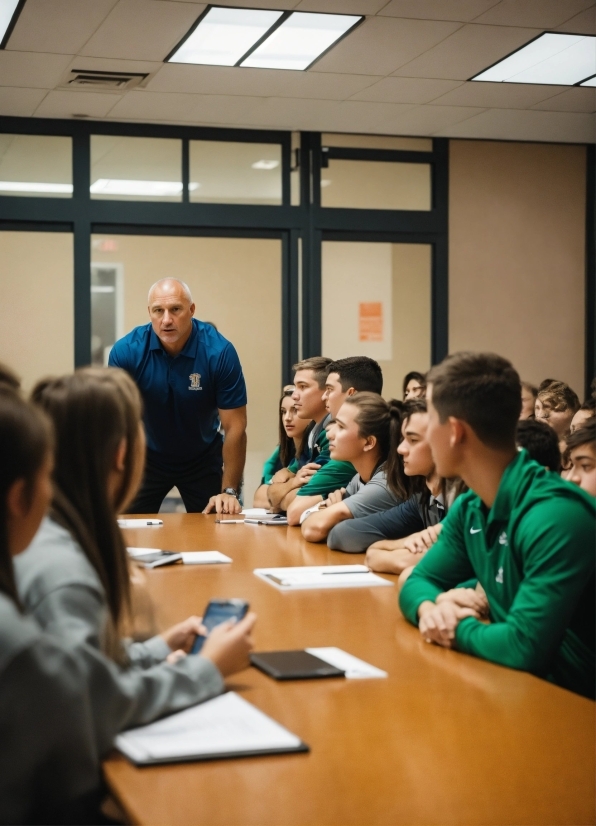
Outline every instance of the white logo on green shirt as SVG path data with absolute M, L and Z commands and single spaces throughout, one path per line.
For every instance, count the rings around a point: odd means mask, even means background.
M 504 530 L 500 535 L 498 540 L 499 544 L 504 546 L 509 544 L 508 543 L 507 533 Z
M 495 581 L 500 584 L 503 584 L 503 567 L 501 566 L 498 570 L 496 577 L 495 576 Z

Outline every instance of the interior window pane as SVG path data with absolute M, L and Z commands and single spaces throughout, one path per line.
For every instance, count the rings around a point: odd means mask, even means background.
M 56 197 L 67 198 L 72 197 L 72 141 L 70 137 L 5 134 L 0 134 L 0 196 Z
M 328 168 L 321 169 L 321 203 L 323 207 L 336 207 L 370 209 L 415 210 L 431 210 L 431 166 L 426 164 L 330 159 Z
M 280 144 L 269 144 L 211 141 L 190 141 L 190 201 L 195 202 L 204 202 L 273 205 L 280 205 L 282 201 L 282 153 Z
M 363 135 L 345 134 L 323 133 L 322 138 L 322 145 L 326 146 L 389 149 L 408 151 L 418 151 L 433 152 L 433 142 L 431 138 L 398 137 L 378 135 Z
M 245 503 L 250 506 L 255 491 L 260 482 L 263 464 L 276 446 L 278 429 L 278 404 L 281 393 L 281 243 L 280 239 L 173 237 L 94 235 L 92 239 L 92 351 L 94 364 L 105 364 L 114 341 L 136 326 L 148 323 L 147 296 L 150 285 L 167 274 L 186 281 L 196 303 L 196 317 L 214 324 L 223 335 L 232 342 L 238 352 L 246 380 L 249 402 L 248 447 L 244 477 Z M 266 323 L 251 324 L 246 321 L 251 318 L 266 319 Z M 265 353 L 268 367 L 262 368 Z
M 388 398 L 402 398 L 402 377 L 411 370 L 426 372 L 430 367 L 431 315 L 431 245 L 324 241 L 322 252 L 322 350 L 325 355 L 334 359 L 357 355 L 369 356 L 380 362 L 384 377 L 383 397 Z
M 176 139 L 146 138 L 91 135 L 91 172 L 90 191 L 92 199 L 140 201 L 182 201 L 182 140 Z
M 3 283 L 10 285 L 10 307 L 6 306 L 3 322 L 0 326 L 0 351 L 3 360 L 21 377 L 26 393 L 43 376 L 63 374 L 72 370 L 74 365 L 74 323 L 73 238 L 71 233 L 0 231 L 0 267 Z M 20 319 L 22 323 L 14 323 L 14 319 Z

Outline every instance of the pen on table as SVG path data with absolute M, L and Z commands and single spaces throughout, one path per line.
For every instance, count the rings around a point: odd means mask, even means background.
M 243 519 L 216 519 L 215 522 L 219 524 L 242 524 L 246 521 Z
M 331 571 L 326 571 L 320 573 L 323 575 L 339 575 L 358 574 L 362 574 L 367 573 L 370 571 L 356 570 L 352 570 L 350 571 L 337 571 L 339 572 Z
M 137 519 L 124 519 L 118 521 L 125 527 L 131 526 L 131 527 L 154 526 L 163 526 L 163 520 L 155 520 L 147 519 L 149 520 Z

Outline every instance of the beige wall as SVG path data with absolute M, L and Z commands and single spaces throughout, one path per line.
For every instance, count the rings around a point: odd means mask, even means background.
M 585 148 L 580 146 L 451 140 L 450 145 L 449 251 L 449 350 L 493 350 L 512 360 L 523 379 L 536 383 L 549 376 L 565 380 L 583 397 L 585 283 Z
M 61 374 L 74 369 L 73 236 L 67 233 L 48 233 L 0 231 L 0 278 L 5 290 L 5 300 L 1 311 L 2 321 L 0 325 L 0 359 L 11 367 L 21 376 L 25 390 L 29 390 L 38 379 L 51 374 Z
M 94 262 L 107 262 L 123 264 L 124 294 L 124 326 L 126 331 L 137 325 L 147 323 L 147 291 L 152 283 L 167 275 L 178 277 L 189 283 L 196 305 L 196 317 L 215 323 L 221 333 L 232 342 L 238 351 L 246 379 L 249 399 L 248 412 L 248 450 L 245 474 L 245 500 L 249 505 L 261 475 L 263 461 L 272 452 L 277 440 L 278 417 L 277 408 L 281 387 L 281 241 L 272 239 L 189 238 L 128 236 L 110 236 L 118 248 L 113 252 L 100 252 L 95 243 L 92 257 Z

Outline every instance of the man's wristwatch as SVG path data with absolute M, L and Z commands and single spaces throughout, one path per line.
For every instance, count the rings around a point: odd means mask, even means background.
M 236 498 L 238 498 L 238 493 L 235 489 L 231 487 L 227 487 L 221 492 L 232 496 Z

